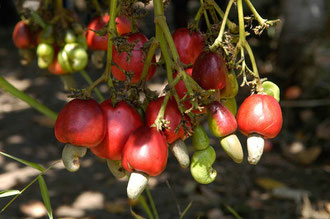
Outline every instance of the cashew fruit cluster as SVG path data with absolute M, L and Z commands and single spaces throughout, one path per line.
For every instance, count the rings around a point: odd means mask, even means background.
M 259 160 L 263 151 L 262 138 L 274 138 L 279 133 L 282 123 L 281 110 L 278 103 L 279 91 L 278 87 L 271 82 L 264 82 L 261 93 L 251 95 L 240 106 L 236 117 L 237 107 L 235 97 L 238 92 L 238 85 L 235 73 L 227 70 L 227 64 L 220 52 L 202 51 L 204 43 L 199 34 L 180 30 L 174 34 L 174 42 L 177 47 L 183 46 L 183 36 L 192 48 L 178 48 L 179 56 L 183 58 L 185 63 L 193 66 L 187 68 L 185 74 L 203 89 L 207 91 L 215 91 L 208 101 L 202 103 L 199 109 L 188 110 L 194 107 L 192 99 L 188 98 L 188 89 L 183 79 L 178 80 L 174 88 L 178 94 L 179 102 L 172 96 L 168 94 L 160 97 L 145 98 L 144 102 L 140 104 L 131 99 L 123 97 L 115 102 L 109 99 L 99 103 L 90 98 L 84 99 L 75 99 L 66 104 L 58 116 L 55 126 L 55 135 L 59 141 L 66 144 L 62 156 L 65 167 L 70 171 L 77 171 L 79 167 L 79 160 L 89 148 L 99 158 L 106 159 L 110 172 L 117 178 L 129 177 L 127 188 L 127 194 L 130 199 L 137 199 L 147 186 L 150 177 L 157 176 L 166 169 L 169 149 L 177 160 L 182 168 L 190 168 L 191 177 L 200 184 L 210 184 L 217 178 L 217 171 L 213 167 L 217 158 L 216 154 L 218 149 L 211 146 L 209 138 L 200 121 L 201 117 L 206 116 L 209 130 L 218 139 L 223 149 L 234 162 L 239 163 L 243 162 L 244 156 L 241 144 L 235 133 L 239 129 L 243 134 L 248 136 L 248 162 L 255 165 Z M 127 33 L 122 35 L 128 44 L 134 43 L 130 52 L 119 53 L 114 46 L 112 72 L 117 79 L 133 87 L 140 81 L 144 58 L 141 54 L 141 50 L 147 40 L 144 35 L 136 33 Z M 84 57 L 83 53 L 85 49 L 82 44 L 78 44 L 76 36 L 68 31 L 65 38 L 66 45 L 57 53 L 57 59 L 64 70 L 70 72 L 78 69 L 74 62 L 70 62 L 72 56 Z M 189 156 L 189 151 L 184 141 L 192 135 L 193 154 Z M 150 68 L 151 76 L 146 72 L 146 81 L 152 76 L 154 69 Z M 199 43 L 198 52 L 194 50 L 195 43 Z M 132 77 L 127 77 L 126 71 L 133 73 Z M 176 72 L 173 78 L 180 77 L 180 73 Z M 185 52 L 189 52 L 191 56 L 187 56 Z M 182 112 L 181 105 L 186 111 Z
M 136 20 L 140 15 L 134 5 L 136 1 L 129 2 L 111 1 L 109 15 L 96 6 L 97 16 L 86 22 L 87 25 L 80 24 L 75 14 L 57 4 L 50 15 L 44 14 L 42 10 L 36 12 L 32 18 L 17 23 L 13 33 L 13 41 L 24 57 L 26 63 L 32 60 L 31 55 L 37 55 L 38 67 L 57 75 L 68 74 L 80 71 L 89 84 L 87 88 L 74 90 L 73 99 L 63 107 L 57 118 L 55 126 L 55 137 L 65 145 L 62 154 L 63 163 L 69 171 L 74 172 L 80 168 L 80 159 L 90 150 L 95 156 L 106 160 L 110 172 L 117 178 L 128 176 L 127 194 L 130 199 L 137 199 L 146 187 L 150 177 L 158 176 L 166 169 L 168 158 L 172 153 L 182 168 L 189 169 L 193 179 L 202 184 L 209 184 L 217 179 L 217 152 L 223 150 L 236 164 L 244 162 L 244 150 L 236 134 L 237 129 L 247 137 L 247 161 L 251 164 L 257 164 L 262 156 L 264 145 L 264 139 L 277 137 L 282 127 L 282 112 L 279 104 L 280 91 L 275 83 L 260 78 L 252 52 L 246 39 L 247 26 L 244 22 L 243 10 L 238 10 L 239 26 L 233 23 L 220 14 L 224 21 L 217 23 L 216 19 L 212 19 L 220 29 L 219 33 L 215 33 L 212 27 L 205 34 L 198 29 L 198 21 L 203 11 L 215 5 L 215 1 L 208 1 L 208 7 L 201 7 L 193 23 L 187 27 L 175 29 L 171 34 L 164 18 L 163 1 L 154 2 L 156 30 L 155 37 L 148 38 L 146 33 L 140 32 Z M 160 74 L 166 72 L 167 85 L 161 94 L 147 87 L 149 81 L 157 72 Z M 251 94 L 238 108 L 236 100 L 239 89 L 237 75 L 243 75 L 243 82 L 251 87 Z M 90 61 L 97 69 L 103 69 L 99 78 L 93 81 L 83 71 Z M 208 130 L 218 141 L 222 148 L 210 145 L 210 140 L 202 125 L 207 120 Z M 102 82 L 108 85 L 110 94 L 105 99 L 97 88 Z M 246 64 L 244 55 L 248 55 L 253 66 L 252 71 Z M 192 137 L 192 152 L 186 144 L 188 137 Z M 234 1 L 238 8 L 242 9 L 242 1 Z M 93 99 L 93 91 L 99 96 L 100 102 Z M 266 19 L 255 19 L 267 22 L 262 27 L 271 26 Z M 227 16 L 233 0 L 229 2 Z M 94 5 L 98 5 L 97 1 L 90 1 Z

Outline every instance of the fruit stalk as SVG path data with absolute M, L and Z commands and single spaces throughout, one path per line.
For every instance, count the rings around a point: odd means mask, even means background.
M 204 16 L 208 31 L 211 32 L 211 27 L 207 13 L 207 12 L 205 9 L 203 12 Z M 204 1 L 202 0 L 200 0 L 201 7 L 204 7 Z
M 91 84 L 92 86 L 93 82 L 92 80 L 86 71 L 85 70 L 81 70 L 80 72 L 82 76 L 90 86 Z M 98 88 L 95 87 L 94 90 L 95 93 L 98 97 L 101 103 L 102 102 L 104 101 L 104 98 L 98 89 Z
M 213 6 L 214 8 L 220 16 L 223 20 L 224 18 L 224 13 L 218 5 L 214 0 L 207 0 L 207 3 Z M 235 32 L 237 31 L 237 27 L 235 23 L 232 22 L 228 19 L 227 18 L 226 23 L 231 32 Z
M 115 104 L 115 100 L 114 102 L 115 96 L 114 87 L 111 76 L 112 55 L 112 53 L 113 41 L 112 43 L 113 33 L 117 32 L 116 31 L 116 25 L 115 21 L 116 17 L 117 1 L 118 0 L 109 0 L 110 2 L 109 13 L 110 19 L 109 17 L 109 22 L 107 32 L 108 38 L 107 57 L 106 70 L 105 75 L 105 79 L 107 82 L 110 89 L 111 94 L 112 98 L 112 103 Z
M 170 96 L 168 95 L 167 94 L 164 98 L 164 99 L 158 114 L 153 125 L 152 126 L 156 127 L 158 132 L 159 131 L 162 130 L 163 126 L 163 122 L 162 121 L 164 120 L 164 116 L 167 104 Z
M 233 3 L 234 3 L 234 0 L 230 0 L 228 4 L 224 15 L 223 18 L 219 34 L 218 36 L 212 45 L 209 47 L 212 52 L 214 52 L 217 47 L 219 47 L 222 42 L 222 38 L 224 33 L 224 31 L 228 18 L 229 13 Z
M 256 19 L 259 23 L 260 27 L 261 26 L 267 25 L 267 19 L 263 19 L 257 11 L 253 5 L 250 0 L 244 0 L 245 2 L 248 6 Z M 268 20 L 268 25 L 272 25 L 280 21 L 279 19 L 275 19 L 277 20 L 269 21 Z
M 141 81 L 145 80 L 148 74 L 148 71 L 151 64 L 152 59 L 154 56 L 156 49 L 159 47 L 159 43 L 157 39 L 153 39 L 150 47 L 146 58 L 144 64 L 142 73 L 139 81 Z

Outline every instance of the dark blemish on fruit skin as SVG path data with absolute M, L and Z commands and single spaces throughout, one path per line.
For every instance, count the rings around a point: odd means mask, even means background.
M 80 162 L 79 163 L 79 159 L 80 158 L 76 157 L 74 158 L 72 163 L 74 164 L 72 165 L 79 166 Z

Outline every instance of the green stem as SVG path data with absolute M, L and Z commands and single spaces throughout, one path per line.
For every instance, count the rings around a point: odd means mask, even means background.
M 155 22 L 160 26 L 169 47 L 175 63 L 174 67 L 175 67 L 178 73 L 178 74 L 183 76 L 183 80 L 187 89 L 188 93 L 188 94 L 192 94 L 192 90 L 191 85 L 187 80 L 187 76 L 189 77 L 183 69 L 178 64 L 180 60 L 177 50 L 172 37 L 165 19 L 164 15 L 160 15 L 155 18 Z M 171 83 L 173 79 L 173 74 L 172 71 L 169 78 L 168 76 L 169 83 Z M 163 49 L 168 49 L 162 47 L 162 51 L 163 53 Z M 160 1 L 158 0 L 154 0 L 154 2 Z
M 183 79 L 187 89 L 190 94 L 192 93 L 192 89 L 189 82 L 188 82 L 186 77 L 188 74 L 180 67 L 178 63 L 180 59 L 177 51 L 172 37 L 165 19 L 162 2 L 161 0 L 153 0 L 154 6 L 155 19 L 156 29 L 156 36 L 160 43 L 160 47 L 166 64 L 168 83 L 172 85 L 173 77 L 173 68 L 172 70 L 173 63 L 170 56 L 168 52 L 168 45 L 172 55 L 175 62 L 175 67 L 178 73 L 178 76 L 181 75 Z M 185 113 L 184 106 L 180 103 L 180 99 L 176 91 L 173 86 L 171 90 L 176 101 L 179 109 L 181 113 Z
M 0 212 L 1 213 L 7 209 L 11 204 L 12 203 L 25 191 L 33 184 L 37 181 L 40 176 L 42 176 L 55 165 L 59 162 L 61 161 L 59 160 L 57 161 L 52 164 L 40 174 L 35 178 L 25 187 L 21 190 L 19 194 L 16 195 L 3 207 Z
M 203 14 L 204 8 L 201 6 L 198 11 L 196 15 L 195 16 L 194 20 L 197 24 L 198 23 L 200 19 Z
M 239 21 L 239 43 L 237 43 L 241 46 L 244 46 L 244 44 L 246 41 L 245 29 L 244 22 L 244 16 L 243 9 L 242 0 L 237 0 L 238 19 Z
M 242 0 L 237 0 L 238 19 L 239 21 L 239 39 L 238 46 L 244 47 L 247 51 L 249 55 L 251 63 L 252 63 L 253 71 L 253 75 L 257 80 L 259 85 L 261 83 L 255 59 L 251 48 L 247 42 L 246 39 L 245 28 L 244 24 L 244 20 L 243 7 Z
M 151 208 L 155 216 L 155 219 L 159 219 L 159 215 L 154 202 L 150 191 L 148 187 L 148 185 L 145 190 L 151 206 Z
M 62 12 L 63 8 L 63 0 L 56 0 L 56 6 L 55 6 L 57 13 L 60 12 Z
M 155 52 L 159 45 L 159 42 L 155 39 L 153 39 L 150 47 L 146 58 L 144 64 L 142 73 L 141 77 L 139 81 L 142 81 L 147 77 L 150 65 L 151 65 L 152 59 L 154 56 Z
M 93 4 L 95 8 L 99 15 L 103 14 L 102 13 L 102 10 L 98 1 L 99 0 L 93 0 Z
M 107 80 L 110 91 L 112 94 L 112 103 L 115 104 L 114 97 L 115 99 L 114 87 L 111 76 L 112 55 L 112 53 L 113 41 L 112 43 L 113 33 L 117 32 L 116 31 L 116 25 L 115 21 L 116 17 L 117 1 L 118 0 L 109 0 L 110 2 L 109 12 L 110 20 L 109 18 L 109 23 L 107 31 L 108 37 L 107 57 L 106 73 L 104 74 L 106 75 L 105 79 Z
M 34 99 L 23 92 L 19 90 L 1 76 L 0 77 L 0 88 L 4 89 L 7 92 L 13 95 L 25 102 L 43 114 L 54 120 L 56 120 L 57 116 L 57 113 L 56 113 L 44 105 L 40 103 Z
M 259 23 L 261 25 L 263 25 L 264 24 L 266 20 L 262 18 L 253 5 L 250 1 L 251 0 L 244 0 L 246 4 L 247 4 L 251 11 L 252 12 Z
M 258 71 L 257 64 L 256 66 L 256 61 L 254 55 L 250 46 L 247 42 L 245 42 L 244 47 L 247 51 L 249 55 L 250 60 L 253 68 L 253 75 L 261 84 L 260 80 L 260 77 Z
M 164 116 L 166 108 L 170 95 L 166 95 L 164 98 L 163 102 L 156 118 L 153 125 L 152 126 L 152 127 L 156 127 L 157 129 L 157 131 L 159 131 L 163 128 L 162 125 L 163 125 L 162 121 L 164 118 Z
M 212 18 L 213 22 L 213 23 L 218 24 L 219 22 L 219 20 L 216 13 L 214 8 L 210 8 L 209 11 L 209 12 Z
M 230 0 L 228 4 L 224 15 L 223 18 L 221 26 L 218 37 L 216 39 L 214 43 L 209 47 L 211 51 L 213 51 L 218 47 L 219 47 L 222 42 L 222 38 L 224 33 L 225 28 L 228 18 L 229 13 L 233 3 L 234 3 L 234 0 Z
M 207 0 L 207 3 L 212 5 L 217 12 L 221 17 L 223 20 L 224 16 L 224 13 L 218 5 L 214 0 Z M 237 28 L 236 24 L 232 22 L 228 19 L 227 19 L 226 23 L 231 32 L 233 33 L 237 32 Z
M 204 16 L 207 26 L 209 32 L 211 32 L 211 27 L 207 13 L 207 12 L 205 9 L 203 12 Z M 203 0 L 200 0 L 201 7 L 204 7 L 204 3 Z
M 92 85 L 93 83 L 92 79 L 90 77 L 86 71 L 85 70 L 81 70 L 80 72 L 83 78 L 87 81 L 89 85 Z M 104 98 L 98 89 L 95 86 L 94 91 L 98 97 L 101 103 L 102 102 L 104 101 Z

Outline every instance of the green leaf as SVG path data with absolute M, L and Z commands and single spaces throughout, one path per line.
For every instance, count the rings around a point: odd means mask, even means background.
M 40 165 L 32 162 L 21 159 L 5 153 L 4 152 L 0 152 L 1 155 L 2 153 L 2 155 L 15 160 L 26 165 L 38 170 L 42 172 L 44 172 L 45 169 Z
M 7 190 L 3 191 L 0 191 L 0 198 L 11 196 L 13 196 L 21 193 L 21 191 L 17 190 Z
M 135 219 L 145 219 L 145 218 L 141 216 L 134 212 L 134 209 L 133 211 L 132 206 L 130 206 L 130 211 L 132 215 Z
M 39 176 L 38 179 L 40 189 L 44 204 L 45 204 L 48 214 L 48 217 L 51 219 L 53 219 L 53 217 L 51 205 L 50 201 L 49 194 L 46 183 L 43 177 L 41 176 Z

